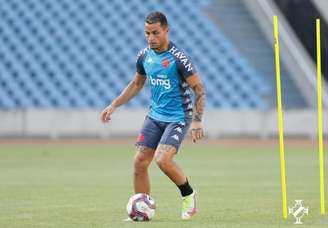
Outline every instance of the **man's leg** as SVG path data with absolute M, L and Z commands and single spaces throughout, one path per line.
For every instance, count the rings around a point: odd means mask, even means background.
M 163 130 L 156 121 L 147 116 L 146 117 L 136 143 L 137 152 L 134 158 L 133 167 L 134 167 L 133 174 L 133 184 L 135 193 L 143 193 L 150 194 L 150 186 L 148 172 L 148 168 L 150 164 L 153 159 L 155 150 L 163 134 Z
M 155 152 L 155 158 L 156 162 L 162 171 L 178 186 L 184 184 L 186 181 L 186 177 L 182 170 L 173 159 L 173 158 L 176 153 L 177 152 L 175 147 L 171 145 L 159 144 L 159 145 Z
M 145 146 L 139 145 L 138 144 L 136 154 L 134 158 L 133 167 L 134 167 L 133 176 L 133 180 L 134 192 L 137 193 L 144 193 L 149 194 L 150 192 L 150 185 L 148 172 L 148 168 L 154 156 L 154 149 Z
M 176 147 L 169 145 L 163 144 L 159 144 L 159 145 L 155 152 L 155 158 L 156 162 L 162 171 L 176 184 L 180 191 L 182 196 L 182 213 L 181 215 L 182 219 L 190 219 L 196 212 L 196 194 L 191 187 L 185 175 L 182 170 L 173 159 L 173 158 L 177 151 Z

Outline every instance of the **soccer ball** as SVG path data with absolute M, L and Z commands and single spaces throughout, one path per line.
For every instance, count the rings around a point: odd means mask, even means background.
M 155 208 L 156 208 L 154 199 L 153 199 L 148 195 L 143 193 L 139 193 L 130 197 L 130 198 L 127 205 L 127 212 L 129 217 L 134 221 L 148 221 L 152 219 L 154 217 L 155 213 Z

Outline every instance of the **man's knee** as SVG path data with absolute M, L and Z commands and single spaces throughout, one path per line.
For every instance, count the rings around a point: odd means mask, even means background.
M 134 173 L 137 174 L 147 171 L 148 167 L 150 164 L 153 158 L 154 151 L 153 149 L 144 147 L 142 148 L 139 147 L 137 152 L 134 158 Z
M 137 154 L 134 159 L 134 166 L 135 170 L 139 170 L 141 171 L 147 169 L 149 165 L 150 161 L 146 158 L 142 156 L 140 156 Z
M 158 166 L 163 170 L 169 169 L 171 167 L 172 163 L 173 156 L 176 152 L 176 150 L 173 146 L 169 145 L 159 145 L 159 146 L 156 152 L 155 153 L 155 160 Z

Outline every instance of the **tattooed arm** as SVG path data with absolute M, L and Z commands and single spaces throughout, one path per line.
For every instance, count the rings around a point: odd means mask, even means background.
M 194 112 L 193 121 L 197 121 L 198 122 L 202 121 L 203 112 L 204 112 L 205 97 L 205 93 L 203 84 L 200 82 L 201 83 L 197 83 L 193 88 L 193 89 L 195 92 L 195 97 L 196 95 L 195 102 L 195 108 Z
M 195 106 L 193 120 L 190 129 L 191 129 L 191 133 L 192 139 L 194 142 L 201 139 L 204 135 L 202 124 L 202 119 L 204 111 L 205 101 L 205 90 L 203 85 L 202 82 L 197 74 L 193 74 L 193 75 L 187 78 L 187 82 L 192 89 L 194 90 L 195 94 Z

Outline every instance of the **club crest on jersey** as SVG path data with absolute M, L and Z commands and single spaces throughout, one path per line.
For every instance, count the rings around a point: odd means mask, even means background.
M 162 62 L 162 66 L 165 68 L 168 68 L 170 64 L 170 61 L 168 59 L 164 59 Z

